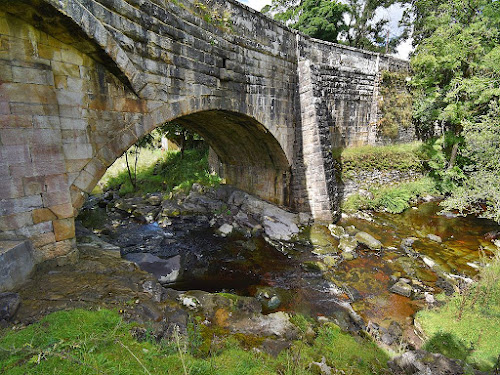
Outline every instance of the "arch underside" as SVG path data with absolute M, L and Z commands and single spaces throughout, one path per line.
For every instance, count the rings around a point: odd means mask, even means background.
M 196 113 L 178 118 L 175 122 L 201 135 L 216 153 L 220 160 L 221 168 L 217 170 L 228 183 L 248 192 L 259 196 L 264 199 L 283 205 L 288 205 L 289 193 L 290 165 L 279 143 L 265 127 L 254 119 L 245 115 L 233 112 L 217 110 L 210 110 Z

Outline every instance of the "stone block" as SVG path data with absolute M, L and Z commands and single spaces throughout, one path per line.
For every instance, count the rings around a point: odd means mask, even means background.
M 13 128 L 17 129 L 24 128 L 30 128 L 33 126 L 32 119 L 32 115 L 10 115 L 0 115 L 0 129 L 7 128 Z
M 76 244 L 74 240 L 67 240 L 51 243 L 36 249 L 34 252 L 34 258 L 37 263 L 65 256 L 69 254 L 76 249 Z
M 68 219 L 54 220 L 53 223 L 55 237 L 57 242 L 73 238 L 75 237 L 75 231 L 74 218 L 66 218 Z
M 70 203 L 71 200 L 69 191 L 67 190 L 62 190 L 64 191 L 43 192 L 42 195 L 43 203 L 45 207 L 49 207 L 63 205 Z
M 79 159 L 88 159 L 92 158 L 93 154 L 93 148 L 91 144 L 87 143 L 76 143 L 72 144 L 63 144 L 63 148 L 64 156 L 66 160 Z
M 75 209 L 79 209 L 83 204 L 84 203 L 86 198 L 86 194 L 78 188 L 76 186 L 72 185 L 70 189 L 70 193 L 71 199 L 72 204 Z
M 42 222 L 52 221 L 56 219 L 57 219 L 57 217 L 50 209 L 46 208 L 39 208 L 41 209 L 36 209 L 32 211 L 33 222 L 34 224 L 38 224 Z
M 31 163 L 31 159 L 30 152 L 28 145 L 2 145 L 0 148 L 0 156 L 3 162 L 9 165 L 18 164 L 27 164 Z
M 45 233 L 41 233 L 30 237 L 30 240 L 34 248 L 36 249 L 46 245 L 49 244 L 56 242 L 54 233 L 52 232 L 47 232 Z
M 0 216 L 9 215 L 23 212 L 27 212 L 42 206 L 42 201 L 40 195 L 35 195 L 31 196 L 27 196 L 13 199 L 5 199 L 0 201 Z
M 42 85 L 54 85 L 54 78 L 51 70 L 45 69 L 40 69 L 21 67 L 17 67 L 12 67 L 13 81 L 14 82 Z
M 68 203 L 60 205 L 52 206 L 51 205 L 50 209 L 57 217 L 59 219 L 63 219 L 73 217 L 75 213 L 73 207 L 71 203 Z
M 13 231 L 33 224 L 32 216 L 30 212 L 24 212 L 10 215 L 4 215 L 0 216 L 0 232 L 7 231 Z
M 75 64 L 64 62 L 53 61 L 52 64 L 54 75 L 63 76 L 67 76 L 76 78 L 80 78 L 80 66 Z
M 33 250 L 29 241 L 0 241 L 0 292 L 11 290 L 20 285 L 28 279 L 34 268 L 35 264 L 33 256 Z

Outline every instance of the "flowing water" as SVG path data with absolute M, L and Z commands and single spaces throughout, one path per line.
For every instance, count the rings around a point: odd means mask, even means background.
M 369 233 L 382 242 L 383 250 L 377 252 L 367 249 L 357 251 L 357 259 L 343 262 L 337 249 L 338 243 L 324 226 L 315 226 L 305 231 L 296 242 L 272 244 L 266 242 L 262 236 L 248 238 L 240 234 L 225 238 L 217 237 L 205 218 L 187 217 L 173 219 L 167 230 L 155 224 L 139 224 L 133 221 L 124 222 L 107 231 L 104 239 L 121 247 L 123 253 L 148 252 L 163 258 L 167 258 L 180 254 L 183 260 L 183 270 L 180 280 L 168 286 L 180 290 L 198 289 L 210 292 L 228 292 L 249 296 L 255 296 L 262 292 L 277 295 L 282 302 L 277 309 L 303 313 L 313 316 L 321 315 L 337 317 L 340 321 L 346 301 L 351 303 L 355 311 L 366 320 L 387 327 L 393 320 L 403 325 L 411 324 L 412 315 L 427 304 L 423 298 L 423 291 L 429 291 L 433 294 L 441 293 L 443 285 L 440 281 L 445 273 L 473 277 L 477 272 L 476 268 L 495 247 L 487 236 L 489 232 L 499 231 L 500 227 L 492 221 L 471 217 L 460 217 L 439 215 L 439 206 L 435 203 L 425 203 L 414 209 L 410 209 L 401 214 L 374 213 L 371 220 L 349 218 L 341 220 L 340 225 L 345 227 L 353 225 L 358 229 Z M 388 291 L 400 276 L 406 277 L 422 291 L 420 297 L 411 299 Z M 333 254 L 332 258 L 339 260 L 336 265 L 320 272 L 303 265 L 309 262 L 318 262 L 324 253 Z M 408 237 L 414 237 L 411 255 L 401 248 L 401 242 Z M 428 238 L 428 234 L 440 236 L 442 243 Z M 436 264 L 431 268 L 423 262 L 424 257 Z M 93 215 L 103 215 L 96 211 Z

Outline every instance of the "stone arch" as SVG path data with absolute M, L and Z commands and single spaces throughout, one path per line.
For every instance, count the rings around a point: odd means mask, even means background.
M 289 204 L 289 185 L 291 164 L 278 141 L 267 128 L 253 118 L 245 114 L 231 111 L 215 109 L 206 109 L 170 119 L 201 135 L 213 149 L 219 158 L 221 166 L 219 171 L 228 183 L 267 200 L 284 205 Z M 115 136 L 109 143 L 102 146 L 95 156 L 82 170 L 71 187 L 73 191 L 91 192 L 105 172 L 107 168 L 140 138 L 157 127 L 145 127 L 140 124 L 136 124 L 140 130 L 135 132 L 136 127 L 132 126 L 127 130 Z M 79 209 L 84 199 L 82 193 L 82 198 L 73 201 L 75 209 Z M 145 120 L 144 123 L 151 124 L 151 121 Z

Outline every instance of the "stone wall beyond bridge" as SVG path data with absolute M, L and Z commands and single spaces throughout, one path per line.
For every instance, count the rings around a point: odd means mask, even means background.
M 0 241 L 29 239 L 34 249 L 35 263 L 67 254 L 74 246 L 74 218 L 85 199 L 109 166 L 138 139 L 166 122 L 174 120 L 201 134 L 218 154 L 228 183 L 294 210 L 311 212 L 315 219 L 330 221 L 338 215 L 341 196 L 337 164 L 332 155 L 332 148 L 375 142 L 379 78 L 381 70 L 406 70 L 407 63 L 390 57 L 314 40 L 296 32 L 232 0 L 0 0 Z

